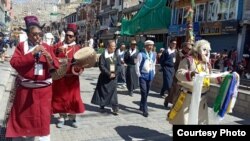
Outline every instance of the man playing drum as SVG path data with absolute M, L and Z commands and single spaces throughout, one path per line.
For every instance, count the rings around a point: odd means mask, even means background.
M 70 121 L 68 122 L 72 127 L 77 128 L 76 119 L 76 114 L 81 113 L 83 113 L 85 110 L 80 94 L 80 85 L 79 76 L 74 72 L 79 72 L 79 74 L 83 71 L 82 67 L 76 65 L 72 65 L 73 57 L 76 52 L 80 49 L 80 45 L 77 45 L 75 41 L 76 39 L 77 29 L 77 25 L 75 24 L 68 24 L 66 31 L 65 40 L 62 42 L 60 42 L 54 46 L 54 51 L 56 55 L 59 59 L 59 61 L 65 59 L 67 60 L 66 72 L 62 78 L 53 80 L 53 96 L 52 103 L 53 113 L 59 113 L 59 117 L 57 125 L 58 128 L 62 128 L 65 123 L 66 120 Z

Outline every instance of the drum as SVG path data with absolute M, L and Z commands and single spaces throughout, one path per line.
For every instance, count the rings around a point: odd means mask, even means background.
M 60 62 L 59 68 L 51 73 L 51 76 L 53 80 L 57 80 L 62 78 L 66 75 L 68 63 L 68 58 L 59 58 L 59 64 Z
M 79 66 L 81 66 L 85 68 L 90 68 L 95 66 L 96 62 L 96 51 L 91 47 L 83 47 L 74 54 L 74 60 L 75 62 L 73 63 Z

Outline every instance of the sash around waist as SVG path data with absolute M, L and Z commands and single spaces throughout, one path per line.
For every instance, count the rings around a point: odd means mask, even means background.
M 181 89 L 182 92 L 192 95 L 192 92 L 189 91 L 185 89 Z M 200 95 L 203 96 L 208 93 L 205 92 Z
M 45 80 L 32 80 L 24 78 L 23 77 L 19 75 L 18 77 L 20 81 L 20 85 L 27 88 L 40 88 L 50 86 L 52 83 L 52 78 L 49 78 Z

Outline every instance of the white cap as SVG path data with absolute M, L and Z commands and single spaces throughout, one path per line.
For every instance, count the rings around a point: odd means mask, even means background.
M 150 40 L 146 40 L 144 43 L 144 45 L 154 45 L 154 41 Z

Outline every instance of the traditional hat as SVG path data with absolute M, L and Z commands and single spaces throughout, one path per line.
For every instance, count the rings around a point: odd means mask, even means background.
M 67 29 L 64 31 L 71 31 L 75 33 L 76 35 L 77 31 L 77 25 L 73 23 L 69 23 L 67 26 Z
M 131 40 L 131 44 L 137 44 L 136 40 Z
M 144 45 L 154 45 L 154 41 L 150 40 L 146 40 L 144 43 Z
M 45 25 L 44 23 L 42 26 L 41 26 L 39 22 L 37 17 L 35 16 L 26 16 L 25 18 L 24 16 L 25 26 L 26 24 L 26 29 L 20 28 L 23 30 L 27 32 L 27 29 L 31 26 L 36 26 L 42 29 Z

